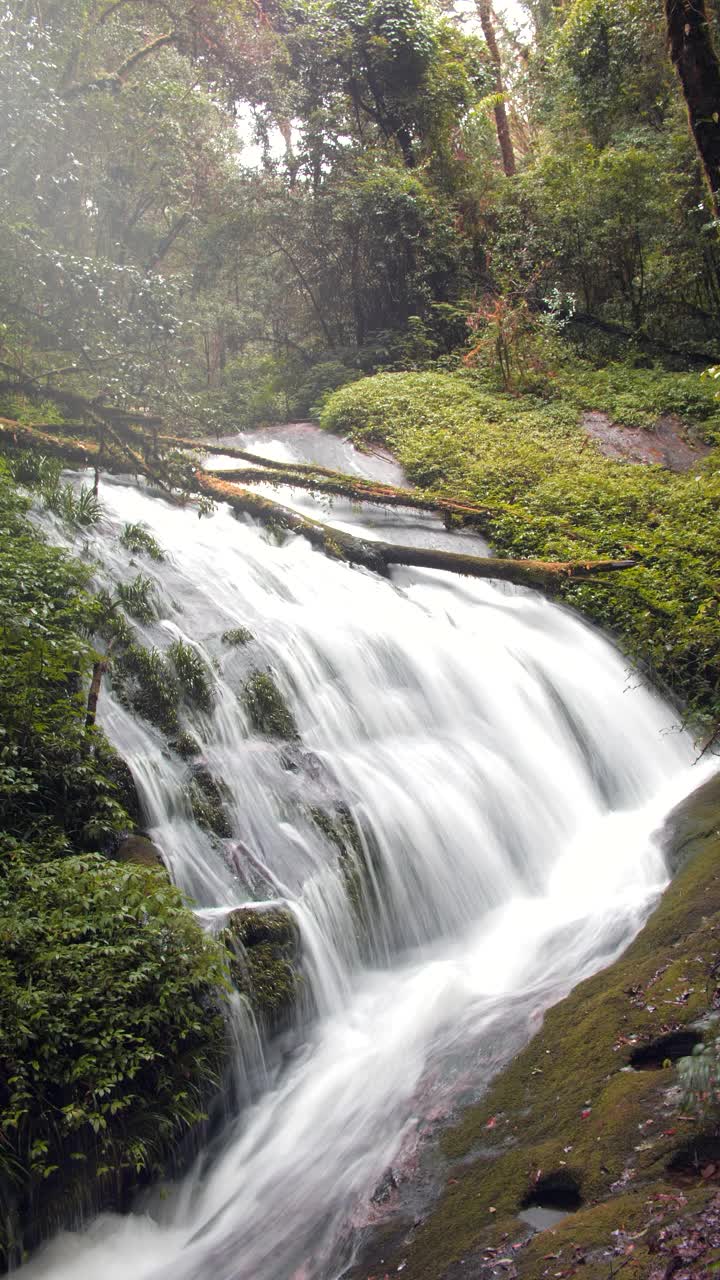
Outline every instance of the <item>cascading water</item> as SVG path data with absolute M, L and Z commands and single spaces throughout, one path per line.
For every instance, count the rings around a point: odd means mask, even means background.
M 153 568 L 163 620 L 146 628 L 146 642 L 161 645 L 180 637 L 216 669 L 214 706 L 190 726 L 202 741 L 205 764 L 227 786 L 235 841 L 215 842 L 196 825 L 184 795 L 187 767 L 154 730 L 103 691 L 101 722 L 137 777 L 149 829 L 175 876 L 210 922 L 249 898 L 283 898 L 296 917 L 316 1016 L 303 1044 L 226 1127 L 220 1148 L 146 1215 L 104 1216 L 83 1234 L 60 1237 L 26 1269 L 27 1278 L 89 1279 L 336 1280 L 351 1258 L 355 1230 L 384 1171 L 413 1148 L 422 1116 L 448 1091 L 479 1087 L 531 1032 L 544 1008 L 573 984 L 611 959 L 639 927 L 667 875 L 652 833 L 669 807 L 699 781 L 689 740 L 673 726 L 672 712 L 636 678 L 613 647 L 572 615 L 528 592 L 436 573 L 396 569 L 390 582 L 324 557 L 297 537 L 278 547 L 265 533 L 222 509 L 202 520 L 130 484 L 104 485 L 99 578 L 128 579 L 138 570 L 116 538 L 124 521 L 144 521 L 169 556 Z M 329 786 L 336 789 L 362 833 L 369 877 L 375 877 L 369 949 L 361 952 L 337 852 L 308 815 Z M 300 755 L 253 734 L 236 695 L 249 663 L 270 664 L 302 735 Z M 397 541 L 451 538 L 424 518 L 376 513 L 373 521 L 392 521 Z M 258 1050 L 246 1025 L 237 1077 L 258 1069 Z M 366 516 L 337 505 L 330 518 L 374 536 Z M 220 636 L 238 625 L 254 634 L 249 650 L 227 650 Z M 297 457 L 297 433 L 259 447 Z M 343 470 L 359 464 L 345 452 Z

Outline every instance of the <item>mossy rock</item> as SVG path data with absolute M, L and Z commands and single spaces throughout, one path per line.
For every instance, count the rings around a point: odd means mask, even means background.
M 273 676 L 267 671 L 254 671 L 246 681 L 241 694 L 241 701 L 254 730 L 258 733 L 266 736 L 288 740 L 298 740 L 299 734 L 294 718 Z
M 297 1004 L 301 978 L 298 970 L 299 934 L 294 915 L 284 907 L 258 911 L 251 908 L 238 909 L 230 914 L 222 938 L 231 955 L 230 968 L 232 980 L 239 991 L 246 996 L 256 1016 L 270 1034 L 277 1033 L 290 1023 Z
M 393 1272 L 402 1259 L 407 1280 L 455 1280 L 456 1275 L 474 1276 L 486 1251 L 501 1250 L 489 1256 L 511 1256 L 520 1279 L 534 1280 L 547 1272 L 547 1253 L 563 1252 L 552 1268 L 573 1275 L 578 1256 L 597 1252 L 605 1271 L 591 1270 L 585 1258 L 582 1275 L 606 1277 L 613 1232 L 623 1224 L 645 1226 L 653 1198 L 664 1204 L 678 1192 L 669 1164 L 693 1136 L 693 1126 L 673 1113 L 674 1068 L 658 1054 L 655 1069 L 635 1070 L 629 1067 L 638 1046 L 651 1046 L 672 1031 L 695 1026 L 708 1009 L 720 933 L 720 835 L 711 821 L 709 834 L 694 839 L 694 854 L 672 882 L 644 928 L 619 960 L 581 984 L 546 1014 L 541 1030 L 495 1079 L 480 1102 L 466 1109 L 442 1136 L 439 1159 L 450 1163 L 442 1178 L 447 1187 L 422 1224 L 403 1236 L 397 1257 L 384 1255 L 383 1271 Z M 583 1207 L 553 1229 L 531 1239 L 518 1214 L 540 1176 L 571 1175 Z M 689 829 L 703 828 L 712 814 L 708 787 L 702 787 L 667 820 L 679 841 Z M 708 1195 L 699 1170 L 687 1194 Z M 628 1274 L 644 1277 L 651 1268 L 645 1253 L 646 1270 L 631 1268 Z
M 123 863 L 126 863 L 167 872 L 161 852 L 155 843 L 146 836 L 139 834 L 131 834 L 121 841 L 113 856 L 113 860 Z
M 170 741 L 169 745 L 174 750 L 185 760 L 190 760 L 200 755 L 202 749 L 198 739 L 191 733 L 186 731 L 181 733 L 174 739 Z
M 222 839 L 230 838 L 233 834 L 232 822 L 226 808 L 224 788 L 211 774 L 205 765 L 199 764 L 193 767 L 188 786 L 188 795 L 195 819 L 199 825 Z
M 356 933 L 362 949 L 367 942 L 371 933 L 372 917 L 372 906 L 376 899 L 375 885 L 367 874 L 366 857 L 362 836 L 350 810 L 345 804 L 339 804 L 331 812 L 315 806 L 309 810 L 309 816 L 328 842 L 337 849 L 339 866 L 344 879 L 348 899 L 352 907 L 356 925 Z
M 675 873 L 690 859 L 706 838 L 713 835 L 720 836 L 720 771 L 676 807 L 666 820 L 661 833 L 661 838 L 666 849 L 670 870 Z

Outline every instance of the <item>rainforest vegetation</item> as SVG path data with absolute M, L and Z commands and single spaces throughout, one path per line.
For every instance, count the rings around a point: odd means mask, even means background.
M 143 575 L 111 601 L 92 594 L 88 567 L 45 544 L 27 515 L 33 501 L 76 529 L 92 530 L 98 495 L 63 488 L 60 460 L 140 473 L 187 498 L 229 500 L 277 527 L 300 527 L 288 515 L 194 473 L 195 440 L 308 417 L 366 447 L 389 446 L 404 466 L 419 504 L 482 527 L 498 556 L 523 562 L 512 581 L 541 582 L 607 629 L 680 706 L 704 743 L 715 739 L 720 718 L 720 414 L 716 362 L 720 345 L 720 68 L 720 7 L 712 0 L 524 0 L 511 8 L 423 0 L 19 0 L 0 4 L 0 794 L 0 1259 L 15 1260 L 35 1211 L 37 1237 L 90 1202 L 122 1203 L 137 1178 L 165 1169 L 182 1133 L 197 1130 L 223 1069 L 222 1001 L 229 982 L 224 949 L 206 938 L 161 869 L 117 861 L 121 839 L 141 826 L 126 773 L 94 722 L 102 651 L 112 642 L 128 701 L 192 757 L 178 730 L 178 706 L 211 696 L 192 652 L 147 653 L 131 631 L 154 607 Z M 658 421 L 671 424 L 694 455 L 685 472 L 606 458 L 587 431 L 587 416 L 652 435 Z M 265 672 L 246 686 L 247 713 L 291 741 L 297 730 Z M 210 826 L 222 820 L 221 803 L 196 782 L 194 804 Z M 125 532 L 139 559 L 164 554 L 140 527 Z M 304 526 L 329 554 L 359 560 L 356 548 Z M 347 476 L 294 476 L 316 491 L 342 492 Z M 610 562 L 623 571 L 586 582 L 577 566 Z

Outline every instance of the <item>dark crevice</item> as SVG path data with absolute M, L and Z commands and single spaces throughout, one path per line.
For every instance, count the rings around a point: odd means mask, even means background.
M 583 1203 L 579 1180 L 571 1171 L 560 1169 L 548 1172 L 540 1177 L 522 1201 L 521 1209 L 539 1208 L 562 1211 L 569 1213 L 580 1209 Z
M 649 1043 L 635 1048 L 629 1057 L 629 1065 L 637 1070 L 658 1070 L 668 1063 L 673 1063 L 691 1054 L 696 1045 L 701 1044 L 704 1037 L 698 1032 L 685 1028 L 657 1038 Z

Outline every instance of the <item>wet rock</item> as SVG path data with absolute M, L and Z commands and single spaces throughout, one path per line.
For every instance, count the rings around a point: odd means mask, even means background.
M 295 918 L 287 908 L 279 905 L 260 910 L 246 907 L 231 912 L 222 938 L 230 953 L 230 972 L 234 984 L 247 998 L 257 1018 L 271 1035 L 289 1025 L 296 1007 L 301 984 L 298 966 L 300 937 Z
M 116 861 L 167 871 L 160 851 L 153 841 L 141 834 L 133 834 L 124 838 L 118 846 L 113 856 Z
M 667 858 L 670 871 L 674 874 L 690 859 L 708 837 L 720 834 L 720 771 L 682 801 L 667 817 L 661 830 L 660 837 Z
M 655 464 L 675 472 L 687 471 L 710 452 L 710 446 L 698 440 L 676 415 L 670 414 L 661 415 L 651 427 L 629 427 L 613 422 L 608 414 L 600 411 L 587 411 L 582 416 L 582 424 L 587 433 L 597 444 L 604 457 L 636 464 Z

